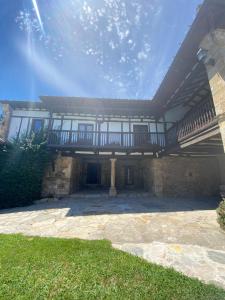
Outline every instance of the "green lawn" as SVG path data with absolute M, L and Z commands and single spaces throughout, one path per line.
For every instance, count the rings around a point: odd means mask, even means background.
M 154 299 L 158 300 L 163 299 L 185 299 L 192 300 L 196 299 L 213 300 L 225 299 L 225 291 L 210 285 L 205 285 L 197 280 L 186 277 L 170 269 L 166 269 L 162 267 L 147 263 L 143 260 L 125 253 L 113 249 L 108 241 L 86 241 L 74 239 L 34 238 L 17 235 L 0 235 L 0 299 L 78 299 L 147 299 L 149 300 Z

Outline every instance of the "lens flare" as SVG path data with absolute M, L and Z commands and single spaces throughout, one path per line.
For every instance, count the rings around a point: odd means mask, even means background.
M 37 14 L 38 21 L 39 21 L 42 32 L 44 33 L 44 29 L 42 20 L 40 14 L 40 13 L 37 2 L 36 0 L 32 0 L 33 5 L 35 10 L 36 16 Z

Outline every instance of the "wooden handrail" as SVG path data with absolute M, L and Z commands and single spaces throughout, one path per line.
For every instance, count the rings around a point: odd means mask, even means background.
M 167 142 L 169 146 L 180 142 L 183 140 L 196 134 L 205 128 L 211 125 L 215 120 L 216 113 L 215 110 L 213 103 L 210 101 L 205 101 L 203 102 L 202 102 L 197 106 L 190 110 L 181 121 L 176 124 L 169 129 L 166 134 L 167 138 Z
M 84 146 L 91 146 L 103 148 L 111 147 L 118 148 L 143 147 L 147 147 L 153 145 L 158 146 L 162 148 L 165 147 L 165 133 L 153 133 L 145 132 L 147 133 L 123 132 L 91 131 L 67 130 L 61 130 L 53 129 L 49 131 L 48 140 L 48 145 L 59 145 Z

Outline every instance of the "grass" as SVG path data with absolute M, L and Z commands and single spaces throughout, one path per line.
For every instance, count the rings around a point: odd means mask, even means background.
M 206 285 L 195 279 L 188 278 L 171 269 L 167 269 L 153 264 L 150 264 L 141 259 L 119 251 L 112 248 L 109 242 L 105 241 L 86 241 L 74 239 L 62 239 L 31 237 L 26 237 L 19 235 L 0 235 L 0 299 L 73 299 L 146 299 L 150 300 L 173 299 L 185 299 L 192 300 L 196 299 L 213 300 L 225 299 L 225 291 L 212 285 Z

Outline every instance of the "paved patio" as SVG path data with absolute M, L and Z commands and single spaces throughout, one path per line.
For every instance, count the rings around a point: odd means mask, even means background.
M 142 257 L 152 262 L 173 268 L 189 276 L 196 277 L 206 282 L 212 282 L 225 288 L 225 234 L 219 227 L 216 221 L 216 214 L 215 209 L 218 203 L 215 199 L 160 199 L 149 197 L 145 195 L 123 195 L 114 199 L 110 199 L 104 195 L 92 197 L 81 195 L 80 196 L 47 203 L 40 203 L 29 207 L 0 211 L 0 233 L 22 233 L 26 235 L 31 235 L 88 239 L 110 239 L 114 247 Z

